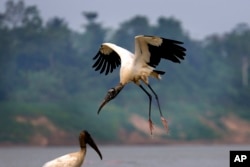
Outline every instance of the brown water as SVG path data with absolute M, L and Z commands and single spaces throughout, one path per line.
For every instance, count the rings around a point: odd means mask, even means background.
M 179 146 L 101 146 L 100 150 L 103 156 L 103 160 L 100 160 L 98 155 L 89 147 L 83 166 L 94 167 L 202 167 L 229 167 L 229 150 L 250 150 L 250 145 L 243 145 L 239 146 L 233 145 L 228 145 L 196 146 L 198 145 L 192 146 L 193 145 L 185 146 L 181 145 Z M 59 156 L 72 152 L 79 150 L 77 147 L 50 147 L 46 148 L 34 147 L 4 147 L 0 149 L 0 167 L 37 167 L 41 166 L 46 162 Z

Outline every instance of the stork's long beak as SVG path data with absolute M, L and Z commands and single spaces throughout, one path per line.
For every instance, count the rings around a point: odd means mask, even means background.
M 98 115 L 99 113 L 104 106 L 104 105 L 108 103 L 108 101 L 109 101 L 111 100 L 107 100 L 106 97 L 101 104 L 98 110 Z
M 106 104 L 117 96 L 124 86 L 121 84 L 120 84 L 114 88 L 109 89 L 109 92 L 108 90 L 107 94 L 101 104 L 98 110 L 98 115 L 101 110 Z
M 86 137 L 86 143 L 87 143 L 96 151 L 100 158 L 101 159 L 102 159 L 102 155 L 98 148 L 96 144 L 89 133 L 85 131 Z
M 98 110 L 98 115 L 99 113 L 104 106 L 106 104 L 116 96 L 119 92 L 116 91 L 115 88 L 111 88 L 108 92 L 101 104 Z

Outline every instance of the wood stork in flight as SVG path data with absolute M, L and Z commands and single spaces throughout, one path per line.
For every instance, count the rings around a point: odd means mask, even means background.
M 178 41 L 155 36 L 140 35 L 135 37 L 135 52 L 134 54 L 127 50 L 115 44 L 111 43 L 103 43 L 100 48 L 93 60 L 96 60 L 92 67 L 97 71 L 100 70 L 100 74 L 101 73 L 105 72 L 106 76 L 109 72 L 110 73 L 120 65 L 121 65 L 120 72 L 120 82 L 116 87 L 109 89 L 107 94 L 100 106 L 97 113 L 99 113 L 103 106 L 116 97 L 126 84 L 130 82 L 134 82 L 137 85 L 146 93 L 149 98 L 149 126 L 151 134 L 153 129 L 153 124 L 151 120 L 151 103 L 152 97 L 150 93 L 142 86 L 141 81 L 151 90 L 155 97 L 157 102 L 162 122 L 165 128 L 168 129 L 167 122 L 162 113 L 157 95 L 150 85 L 148 78 L 150 76 L 161 80 L 161 76 L 166 72 L 154 69 L 159 64 L 161 59 L 167 59 L 175 63 L 180 63 L 180 59 L 184 59 L 186 49 L 180 45 L 184 43 Z
M 90 135 L 87 131 L 82 131 L 79 136 L 80 151 L 64 155 L 48 162 L 46 164 L 45 163 L 43 167 L 80 167 L 82 164 L 84 160 L 86 153 L 87 150 L 86 145 L 87 143 L 97 152 L 100 157 L 100 159 L 102 159 L 102 155 L 94 141 Z

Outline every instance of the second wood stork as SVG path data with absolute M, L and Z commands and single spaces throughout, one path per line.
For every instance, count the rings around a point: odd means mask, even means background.
M 105 72 L 106 76 L 109 72 L 110 73 L 120 65 L 121 65 L 120 72 L 120 82 L 116 87 L 109 89 L 107 94 L 100 106 L 98 110 L 98 114 L 100 112 L 103 106 L 116 97 L 126 84 L 130 82 L 134 82 L 137 85 L 146 93 L 149 98 L 149 126 L 151 134 L 153 129 L 153 124 L 151 120 L 151 107 L 152 95 L 143 87 L 141 83 L 145 83 L 155 96 L 157 102 L 162 122 L 165 128 L 168 129 L 167 122 L 163 116 L 157 94 L 155 92 L 152 88 L 149 83 L 148 77 L 153 77 L 161 80 L 161 76 L 166 72 L 160 71 L 155 69 L 162 59 L 166 59 L 171 61 L 175 63 L 180 63 L 180 59 L 184 59 L 186 49 L 180 45 L 184 43 L 178 41 L 155 36 L 140 35 L 135 37 L 135 52 L 134 54 L 127 50 L 115 44 L 111 43 L 103 43 L 95 57 L 92 59 L 96 60 L 92 67 L 97 71 L 100 70 L 100 74 L 101 73 Z
M 79 167 L 81 166 L 83 162 L 87 151 L 86 144 L 88 144 L 97 152 L 100 157 L 100 159 L 102 159 L 102 155 L 94 141 L 89 133 L 85 130 L 80 133 L 79 137 L 80 151 L 64 155 L 48 162 L 46 164 L 45 163 L 43 167 Z

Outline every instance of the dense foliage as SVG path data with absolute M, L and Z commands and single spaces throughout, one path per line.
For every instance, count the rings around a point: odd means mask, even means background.
M 161 81 L 150 80 L 152 85 L 158 93 L 165 114 L 171 121 L 170 127 L 171 131 L 167 138 L 192 140 L 197 139 L 213 139 L 221 136 L 201 121 L 201 117 L 211 120 L 219 125 L 219 118 L 232 113 L 250 121 L 250 115 L 249 111 L 250 105 L 249 65 L 250 53 L 250 27 L 243 23 L 236 26 L 231 32 L 224 34 L 214 34 L 200 41 L 191 39 L 186 31 L 182 28 L 181 22 L 172 17 L 160 17 L 156 25 L 151 25 L 145 16 L 136 16 L 122 23 L 118 29 L 109 29 L 96 22 L 97 13 L 84 13 L 83 16 L 87 21 L 82 32 L 77 32 L 70 29 L 63 18 L 53 18 L 46 22 L 41 18 L 38 9 L 34 6 L 27 6 L 21 1 L 15 3 L 9 0 L 4 11 L 0 15 L 0 142 L 8 141 L 25 143 L 35 130 L 31 126 L 16 121 L 17 116 L 35 117 L 45 116 L 58 127 L 73 134 L 77 133 L 83 128 L 93 131 L 98 139 L 105 141 L 119 141 L 118 132 L 122 127 L 128 131 L 135 130 L 128 120 L 130 113 L 136 113 L 147 118 L 147 98 L 144 93 L 133 84 L 127 86 L 117 98 L 108 104 L 98 116 L 96 112 L 101 101 L 108 89 L 116 85 L 119 81 L 118 70 L 107 76 L 100 75 L 91 68 L 93 62 L 92 57 L 94 57 L 101 43 L 105 41 L 111 41 L 131 50 L 134 46 L 134 36 L 140 34 L 156 35 L 183 41 L 187 51 L 186 59 L 180 64 L 175 64 L 171 62 L 162 61 L 158 69 L 167 70 Z M 156 124 L 160 124 L 157 108 L 153 108 L 153 120 Z M 39 131 L 49 135 L 42 127 Z

